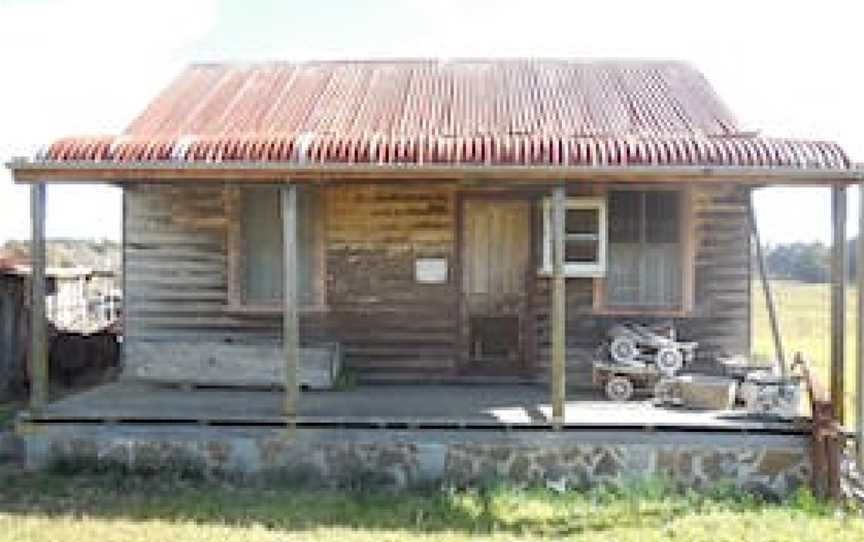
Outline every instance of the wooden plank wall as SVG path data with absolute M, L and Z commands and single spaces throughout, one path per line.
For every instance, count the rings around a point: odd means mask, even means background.
M 327 234 L 325 243 L 327 311 L 301 313 L 301 340 L 305 345 L 336 340 L 342 344 L 346 365 L 365 374 L 387 378 L 393 375 L 449 372 L 454 366 L 456 333 L 454 283 L 455 209 L 452 191 L 380 185 L 356 187 L 332 187 L 324 190 Z M 227 248 L 229 190 L 224 186 L 183 187 L 139 185 L 125 189 L 126 209 L 125 231 L 127 272 L 125 362 L 128 376 L 148 378 L 160 373 L 170 380 L 196 379 L 202 362 L 189 357 L 210 358 L 212 367 L 225 367 L 235 356 L 239 382 L 245 373 L 259 375 L 248 357 L 278 359 L 281 320 L 279 313 L 226 311 L 228 303 Z M 414 282 L 414 259 L 418 257 L 446 257 L 451 266 L 449 282 L 442 285 L 421 285 Z M 162 370 L 152 365 L 185 364 L 189 366 Z
M 248 314 L 228 311 L 227 242 L 228 221 L 227 208 L 228 192 L 222 184 L 198 186 L 134 185 L 124 189 L 126 215 L 124 226 L 126 272 L 124 362 L 126 377 L 168 381 L 224 384 L 233 382 L 259 384 L 278 379 L 281 337 L 281 317 L 273 313 Z M 325 340 L 319 318 L 311 315 L 301 319 L 301 333 L 309 343 Z M 233 376 L 224 367 L 235 368 Z M 266 371 L 257 366 L 268 363 Z
M 748 209 L 749 189 L 728 185 L 707 185 L 694 188 L 695 264 L 695 301 L 693 313 L 689 317 L 674 319 L 681 339 L 700 341 L 700 367 L 709 370 L 716 368 L 707 364 L 717 355 L 748 354 L 750 349 L 750 239 Z M 567 307 L 568 387 L 587 387 L 591 385 L 591 363 L 596 348 L 608 328 L 620 321 L 658 322 L 672 319 L 664 316 L 601 316 L 593 314 L 592 278 L 567 280 Z M 549 280 L 540 278 L 533 304 L 537 320 L 538 364 L 541 370 L 548 372 L 550 339 L 549 322 Z
M 454 274 L 456 217 L 454 191 L 447 187 L 433 188 L 390 184 L 327 188 L 327 302 L 330 308 L 330 322 L 334 337 L 342 343 L 346 365 L 360 372 L 368 379 L 397 379 L 403 376 L 448 373 L 455 369 L 458 302 L 457 281 Z M 417 284 L 414 275 L 415 258 L 446 258 L 449 267 L 447 284 Z
M 751 339 L 750 333 L 751 289 L 751 242 L 748 206 L 750 195 L 749 189 L 744 187 L 726 186 L 713 189 L 706 188 L 696 192 L 696 261 L 694 318 L 680 322 L 680 332 L 700 342 L 700 352 L 704 358 L 727 354 L 749 354 Z
M 373 185 L 343 185 L 323 188 L 325 223 L 325 311 L 301 313 L 301 340 L 305 345 L 336 340 L 342 344 L 346 365 L 368 380 L 394 380 L 453 374 L 459 357 L 457 320 L 460 298 L 457 274 L 457 190 L 448 186 L 434 187 L 392 183 Z M 245 367 L 263 358 L 279 359 L 280 314 L 228 311 L 227 242 L 228 222 L 227 207 L 228 191 L 223 184 L 195 186 L 137 185 L 126 188 L 126 339 L 124 350 L 128 376 L 145 363 L 173 364 L 172 378 L 182 379 L 186 365 L 191 379 L 209 361 L 215 370 L 236 364 L 239 382 Z M 749 349 L 749 238 L 746 189 L 714 185 L 696 189 L 696 304 L 694 317 L 678 320 L 681 336 L 701 341 L 703 356 L 719 353 L 746 353 Z M 592 315 L 592 280 L 570 278 L 567 285 L 569 383 L 589 383 L 591 353 L 605 330 L 619 318 Z M 540 277 L 531 303 L 536 325 L 539 376 L 548 368 L 548 284 Z M 447 284 L 416 284 L 413 264 L 417 257 L 447 258 L 449 271 Z

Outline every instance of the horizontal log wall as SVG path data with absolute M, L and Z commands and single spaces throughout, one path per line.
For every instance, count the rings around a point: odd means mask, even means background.
M 342 343 L 347 365 L 366 377 L 379 379 L 451 373 L 455 368 L 457 296 L 454 268 L 456 219 L 453 189 L 445 187 L 401 187 L 397 185 L 369 185 L 327 189 L 327 300 L 334 337 Z M 444 284 L 419 284 L 414 278 L 416 258 L 445 258 L 448 264 L 448 281 Z
M 207 384 L 267 384 L 278 381 L 278 364 L 281 357 L 281 317 L 279 313 L 249 313 L 228 310 L 227 235 L 228 230 L 227 191 L 223 185 L 188 187 L 138 185 L 124 189 L 125 207 L 124 236 L 126 275 L 125 310 L 124 375 L 131 378 Z M 301 333 L 308 345 L 329 340 L 319 312 L 301 318 Z M 208 368 L 224 367 L 226 363 L 233 363 L 234 375 L 230 378 L 214 378 Z M 273 382 L 261 377 L 261 363 L 272 364 Z
M 323 310 L 301 313 L 301 341 L 308 345 L 337 340 L 342 346 L 346 365 L 365 379 L 402 379 L 454 374 L 459 357 L 457 320 L 460 299 L 457 263 L 457 189 L 446 186 L 426 187 L 392 184 L 323 187 L 325 234 L 323 259 L 326 270 Z M 126 188 L 125 253 L 127 269 L 125 358 L 128 374 L 134 376 L 136 367 L 150 362 L 183 364 L 183 358 L 169 354 L 179 347 L 189 356 L 212 360 L 221 366 L 236 355 L 238 384 L 243 382 L 244 366 L 263 358 L 279 360 L 281 315 L 277 312 L 247 312 L 228 309 L 228 189 L 217 184 L 193 187 L 142 185 Z M 712 185 L 695 189 L 696 266 L 694 314 L 678 321 L 681 337 L 700 341 L 703 358 L 722 353 L 749 352 L 749 234 L 747 218 L 747 189 Z M 567 287 L 569 383 L 589 385 L 590 365 L 594 349 L 608 327 L 622 318 L 593 314 L 593 280 L 568 279 Z M 537 345 L 536 373 L 543 376 L 548 365 L 548 287 L 546 279 L 537 278 L 531 305 Z M 414 276 L 414 263 L 418 257 L 446 258 L 449 268 L 446 284 L 418 284 Z M 189 364 L 188 377 L 194 381 L 201 361 Z M 268 348 L 268 356 L 248 355 Z
M 454 367 L 456 296 L 453 277 L 455 214 L 452 190 L 378 186 L 323 188 L 326 231 L 325 248 L 325 309 L 301 314 L 301 341 L 306 344 L 340 341 L 347 366 L 369 376 L 384 378 L 409 374 L 449 373 Z M 249 312 L 228 309 L 228 188 L 218 185 L 204 187 L 138 186 L 126 189 L 125 249 L 127 270 L 125 359 L 128 375 L 139 378 L 189 380 L 202 379 L 200 361 L 190 361 L 187 369 L 174 367 L 161 371 L 159 365 L 184 363 L 172 353 L 181 349 L 187 356 L 209 358 L 214 365 L 224 366 L 225 360 L 236 356 L 237 383 L 260 383 L 260 368 L 255 367 L 256 360 L 279 360 L 281 314 L 277 312 Z M 417 257 L 445 257 L 451 267 L 446 285 L 416 284 L 413 264 Z
M 748 355 L 750 351 L 751 287 L 751 239 L 748 207 L 750 192 L 747 188 L 728 186 L 711 189 L 706 188 L 696 192 L 695 226 L 696 230 L 695 279 L 695 303 L 693 317 L 679 322 L 681 333 L 700 342 L 700 354 L 705 359 L 723 355 Z

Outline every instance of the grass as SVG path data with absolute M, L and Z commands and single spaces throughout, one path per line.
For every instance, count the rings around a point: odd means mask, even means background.
M 826 284 L 809 284 L 790 281 L 771 281 L 787 362 L 791 362 L 793 353 L 800 351 L 811 364 L 826 387 L 830 384 L 830 286 Z M 854 423 L 856 383 L 855 349 L 857 342 L 856 330 L 857 290 L 853 287 L 847 291 L 846 368 L 845 372 L 846 394 L 845 410 L 847 426 L 852 427 Z M 774 359 L 774 350 L 763 292 L 760 282 L 755 282 L 753 288 L 753 323 L 753 351 L 756 356 L 765 359 Z
M 18 403 L 9 402 L 11 403 L 0 403 L 0 429 L 11 425 L 15 417 L 17 412 L 22 406 Z
M 102 540 L 207 540 L 247 541 L 296 540 L 331 540 L 360 541 L 397 540 L 492 541 L 566 538 L 590 541 L 769 541 L 773 540 L 856 541 L 864 539 L 864 520 L 821 504 L 802 491 L 786 503 L 770 503 L 726 489 L 705 493 L 681 492 L 658 480 L 627 485 L 624 489 L 603 488 L 585 492 L 554 493 L 548 490 L 491 485 L 480 489 L 460 491 L 434 490 L 398 493 L 376 492 L 299 491 L 290 487 L 260 487 L 166 477 L 115 475 L 74 475 L 6 473 L 0 480 L 0 540 L 65 541 Z

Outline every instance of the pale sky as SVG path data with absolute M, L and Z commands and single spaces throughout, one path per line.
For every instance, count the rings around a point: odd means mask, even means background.
M 383 0 L 218 1 L 214 0 L 0 0 L 0 162 L 19 155 L 30 155 L 44 143 L 63 135 L 117 133 L 189 62 L 225 60 L 287 60 L 384 57 L 498 57 L 659 58 L 688 60 L 702 71 L 746 127 L 760 130 L 764 135 L 837 140 L 857 162 L 864 162 L 864 122 L 861 24 L 864 19 L 864 3 L 860 0 L 631 1 Z M 829 238 L 829 200 L 825 189 L 771 189 L 756 196 L 762 236 L 772 242 Z M 78 186 L 49 188 L 48 236 L 119 237 L 120 203 L 117 189 Z M 0 174 L 0 240 L 27 237 L 29 229 L 27 189 L 13 186 L 5 169 Z M 857 191 L 850 193 L 850 232 L 856 232 Z

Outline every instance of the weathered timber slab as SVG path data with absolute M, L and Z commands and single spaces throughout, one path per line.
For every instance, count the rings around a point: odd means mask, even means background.
M 164 343 L 132 342 L 126 345 L 126 367 L 124 378 L 128 379 L 162 383 L 229 386 L 279 386 L 285 382 L 285 367 L 283 349 L 277 345 L 233 345 L 214 343 Z M 332 388 L 341 369 L 341 352 L 337 345 L 326 345 L 301 347 L 298 379 L 300 385 L 312 389 L 328 389 Z

